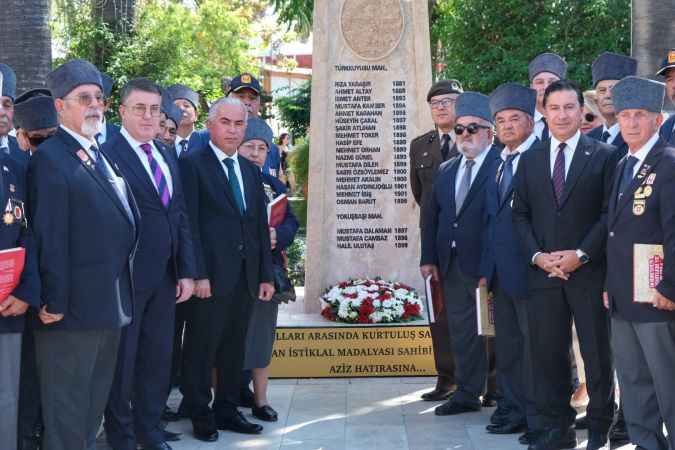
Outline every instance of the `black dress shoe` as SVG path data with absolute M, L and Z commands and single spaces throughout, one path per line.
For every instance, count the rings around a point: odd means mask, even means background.
M 626 444 L 630 442 L 630 437 L 629 437 L 622 409 L 620 407 L 616 414 L 615 420 L 610 428 L 609 432 L 608 437 L 611 443 L 617 445 L 622 445 Z
M 252 415 L 257 418 L 264 421 L 271 422 L 276 422 L 278 419 L 278 415 L 276 411 L 269 405 L 265 405 L 261 407 L 254 406 L 252 409 Z
M 550 450 L 573 449 L 577 446 L 576 434 L 573 428 L 563 429 L 556 428 L 543 431 L 541 433 L 536 439 L 535 442 L 529 445 L 528 450 Z
M 196 417 L 192 418 L 193 432 L 194 437 L 199 440 L 206 442 L 214 442 L 218 440 L 218 430 L 215 423 L 215 419 L 211 416 L 203 416 L 201 417 Z
M 222 430 L 226 430 L 233 431 L 238 433 L 247 434 L 260 434 L 264 428 L 261 425 L 249 422 L 238 410 L 235 415 L 229 419 L 223 420 L 218 423 L 218 429 Z
M 447 390 L 436 387 L 434 390 L 425 393 L 421 395 L 422 400 L 427 401 L 443 401 L 449 398 L 451 394 L 451 390 Z
M 587 415 L 584 415 L 583 417 L 576 419 L 574 424 L 574 428 L 578 430 L 584 430 L 589 428 L 589 419 Z
M 254 397 L 254 393 L 250 390 L 251 389 L 247 387 L 240 390 L 240 404 L 239 406 L 247 408 L 253 408 L 255 405 Z
M 175 412 L 171 410 L 167 405 L 161 415 L 161 420 L 165 422 L 175 422 L 181 420 L 182 418 L 178 412 Z
M 508 417 L 509 413 L 508 409 L 498 402 L 497 408 L 490 417 L 490 423 L 496 425 L 502 425 L 508 423 L 509 421 Z
M 490 424 L 486 426 L 486 432 L 493 434 L 512 434 L 521 433 L 525 431 L 527 427 L 523 424 L 513 423 L 506 423 L 504 424 Z
M 527 431 L 520 436 L 519 436 L 518 440 L 520 444 L 524 445 L 528 445 L 534 444 L 539 434 L 540 433 L 536 430 L 527 430 Z
M 177 433 L 166 430 L 163 430 L 164 441 L 169 442 L 175 442 L 180 441 L 182 434 L 183 433 Z
M 455 400 L 451 399 L 445 403 L 435 408 L 435 415 L 442 416 L 454 415 L 463 413 L 480 411 L 481 407 L 480 404 L 473 404 L 461 403 Z
M 144 450 L 172 450 L 172 449 L 166 442 L 161 442 L 163 443 L 154 444 L 140 447 Z
M 608 440 L 607 433 L 602 433 L 595 431 L 589 431 L 588 440 L 586 450 L 609 450 L 609 444 Z
M 481 402 L 481 406 L 484 407 L 493 407 L 497 406 L 497 398 L 495 394 L 491 393 L 487 393 L 482 397 Z

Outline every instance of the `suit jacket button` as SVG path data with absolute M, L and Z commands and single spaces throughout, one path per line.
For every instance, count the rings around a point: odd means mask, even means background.
M 459 228 L 458 227 L 458 223 L 453 223 L 452 227 L 455 229 Z
M 420 168 L 424 168 L 424 165 L 422 164 L 421 163 Z
M 610 237 L 614 237 L 614 232 L 613 231 L 609 233 L 609 235 Z
M 423 155 L 423 156 L 427 156 L 428 154 L 428 152 L 424 152 Z
M 237 248 L 239 251 L 243 251 L 244 247 L 243 244 L 239 244 Z

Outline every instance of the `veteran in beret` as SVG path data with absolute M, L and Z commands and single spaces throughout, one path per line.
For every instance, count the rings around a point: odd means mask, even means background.
M 53 98 L 50 91 L 46 89 L 35 89 L 26 92 L 16 99 L 14 107 L 14 120 L 17 130 L 17 140 L 21 149 L 31 155 L 35 152 L 40 144 L 56 133 L 59 124 L 58 117 Z
M 618 164 L 610 198 L 607 222 L 607 274 L 605 302 L 610 311 L 612 323 L 612 344 L 626 422 L 631 442 L 645 449 L 666 450 L 675 447 L 675 392 L 672 387 L 675 370 L 675 226 L 675 149 L 658 136 L 665 91 L 663 83 L 632 76 L 619 81 L 612 89 L 613 103 L 629 153 Z M 669 436 L 663 434 L 664 422 Z
M 13 69 L 7 64 L 0 63 L 0 151 L 9 156 L 15 161 L 24 166 L 27 164 L 28 157 L 26 153 L 21 150 L 15 137 L 10 134 L 14 127 L 14 103 L 16 95 L 16 75 Z
M 663 77 L 665 83 L 666 93 L 666 98 L 669 99 L 672 104 L 675 104 L 675 49 L 670 49 L 663 60 L 659 69 L 656 75 Z M 672 145 L 675 145 L 675 113 L 664 122 L 661 128 L 661 137 L 667 141 Z
M 563 58 L 556 54 L 547 52 L 537 56 L 528 64 L 528 76 L 530 84 L 530 88 L 534 89 L 537 93 L 536 109 L 534 115 L 534 133 L 538 139 L 544 140 L 549 138 L 548 126 L 544 114 L 544 109 L 543 100 L 545 89 L 553 82 L 566 78 L 567 69 L 568 65 Z
M 177 130 L 175 143 L 178 158 L 183 154 L 208 143 L 208 135 L 205 139 L 195 130 L 195 126 L 198 116 L 200 104 L 200 98 L 199 94 L 189 87 L 182 84 L 175 84 L 167 87 L 167 93 L 173 98 L 174 104 L 182 110 L 182 118 L 181 123 Z

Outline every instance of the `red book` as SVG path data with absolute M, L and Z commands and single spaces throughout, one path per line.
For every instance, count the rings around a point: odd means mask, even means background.
M 20 247 L 0 251 L 0 303 L 4 302 L 13 291 L 19 283 L 25 262 L 25 249 Z
M 284 221 L 286 213 L 288 206 L 288 198 L 286 194 L 281 194 L 268 204 L 267 208 L 268 218 L 268 222 L 270 227 L 275 228 L 279 226 Z
M 425 287 L 427 302 L 427 308 L 429 315 L 429 323 L 435 323 L 437 317 L 442 311 L 444 304 L 442 287 L 440 281 L 434 281 L 430 274 L 425 280 Z

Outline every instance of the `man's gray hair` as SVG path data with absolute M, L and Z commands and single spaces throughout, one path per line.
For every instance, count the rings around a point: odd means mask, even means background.
M 210 106 L 208 115 L 208 119 L 211 120 L 215 118 L 219 110 L 222 106 L 229 105 L 237 105 L 241 107 L 244 112 L 244 121 L 246 122 L 248 118 L 248 110 L 244 104 L 236 97 L 221 97 Z

